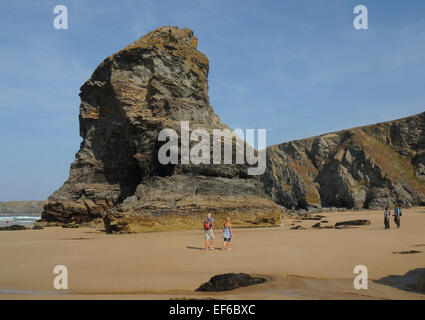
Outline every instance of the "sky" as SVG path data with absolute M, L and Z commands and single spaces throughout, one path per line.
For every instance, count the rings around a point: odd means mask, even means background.
M 224 123 L 235 129 L 267 129 L 267 146 L 357 126 L 400 118 L 425 111 L 425 1 L 337 0 L 232 0 L 140 0 L 100 1 L 96 0 L 48 1 L 19 0 L 0 3 L 0 201 L 45 199 L 67 180 L 70 166 L 82 140 L 78 133 L 79 89 L 103 59 L 159 26 L 168 25 L 191 28 L 198 39 L 198 49 L 207 55 L 210 61 L 209 92 L 211 105 Z M 354 7 L 360 4 L 368 7 L 368 30 L 357 30 L 353 27 Z M 69 30 L 56 30 L 53 25 L 55 5 L 65 5 L 68 10 Z

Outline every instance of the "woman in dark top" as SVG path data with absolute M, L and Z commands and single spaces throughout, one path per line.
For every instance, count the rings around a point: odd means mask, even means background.
M 391 214 L 388 208 L 389 207 L 386 207 L 384 213 L 384 221 L 385 229 L 390 229 L 390 218 Z

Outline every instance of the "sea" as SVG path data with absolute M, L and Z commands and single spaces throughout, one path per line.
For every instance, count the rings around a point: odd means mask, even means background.
M 4 214 L 0 214 L 0 226 L 15 225 L 20 225 L 29 226 L 33 224 L 36 220 L 41 219 L 41 215 L 35 215 L 15 214 L 10 214 L 6 213 Z

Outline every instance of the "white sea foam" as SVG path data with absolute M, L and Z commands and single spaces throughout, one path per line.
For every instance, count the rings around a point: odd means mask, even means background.
M 23 215 L 0 215 L 0 226 L 18 224 L 24 224 L 26 225 L 31 224 L 37 220 L 41 218 L 41 216 L 37 216 L 33 215 L 29 216 Z

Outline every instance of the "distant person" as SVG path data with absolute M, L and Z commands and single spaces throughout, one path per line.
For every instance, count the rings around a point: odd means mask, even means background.
M 226 220 L 223 227 L 223 235 L 224 241 L 223 245 L 222 250 L 225 250 L 227 243 L 228 250 L 231 250 L 231 240 L 233 236 L 232 226 L 231 225 L 230 218 L 226 218 Z
M 397 226 L 397 229 L 401 228 L 400 227 L 400 218 L 402 214 L 401 210 L 400 210 L 399 206 L 396 206 L 395 210 L 394 211 L 394 221 Z
M 386 207 L 384 213 L 384 221 L 385 229 L 390 229 L 390 219 L 391 213 L 388 208 L 389 207 Z
M 214 242 L 215 235 L 214 220 L 212 217 L 211 213 L 210 212 L 205 220 L 204 218 L 204 223 L 205 239 L 206 243 L 205 250 L 211 249 L 209 250 L 214 250 L 213 244 Z M 209 242 L 210 240 L 210 244 L 209 246 Z

